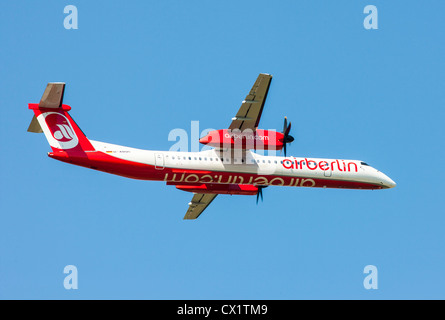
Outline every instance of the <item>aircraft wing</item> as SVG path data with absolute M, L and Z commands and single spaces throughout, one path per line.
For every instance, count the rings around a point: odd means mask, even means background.
M 256 130 L 258 126 L 266 99 L 272 78 L 272 76 L 268 74 L 259 74 L 259 75 L 248 95 L 246 97 L 234 118 L 232 118 L 232 122 L 229 127 L 230 130 L 238 129 L 243 132 L 246 129 Z
M 207 208 L 212 201 L 216 198 L 217 194 L 211 194 L 195 193 L 193 197 L 191 202 L 189 203 L 189 207 L 184 217 L 184 219 L 194 219 L 198 218 L 201 213 Z

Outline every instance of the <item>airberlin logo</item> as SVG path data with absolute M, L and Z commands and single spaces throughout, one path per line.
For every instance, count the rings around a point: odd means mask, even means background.
M 326 160 L 316 161 L 311 159 L 303 158 L 305 159 L 287 158 L 282 161 L 282 166 L 286 169 L 297 169 L 301 170 L 307 168 L 311 170 L 315 170 L 318 168 L 323 171 L 327 171 L 329 170 L 333 171 L 335 170 L 347 172 L 357 172 L 358 168 L 357 164 L 353 162 L 346 162 L 342 160 L 324 161 Z
M 216 175 L 187 173 L 173 173 L 175 174 L 165 173 L 164 181 L 172 183 L 193 183 L 210 184 L 214 183 L 219 184 L 239 184 L 254 185 L 287 186 L 314 187 L 316 186 L 316 182 L 312 179 L 296 178 L 295 177 L 279 176 L 272 177 L 252 175 L 247 175 L 217 174 Z
M 52 130 L 50 127 L 50 131 L 53 133 L 53 137 L 59 141 L 68 142 L 66 141 L 71 141 L 75 136 L 73 132 L 70 127 L 66 124 L 56 124 L 59 130 Z
M 51 146 L 56 148 L 63 149 L 70 149 L 75 147 L 79 143 L 78 138 L 75 133 L 68 120 L 65 116 L 60 113 L 54 112 L 48 112 L 40 115 L 39 117 L 43 116 L 48 130 L 44 130 L 46 136 Z
M 236 140 L 245 138 L 247 140 L 264 140 L 268 141 L 270 136 L 256 135 L 252 133 L 250 134 L 237 134 L 232 132 L 232 134 L 226 133 L 224 134 L 225 138 L 231 139 L 231 138 Z

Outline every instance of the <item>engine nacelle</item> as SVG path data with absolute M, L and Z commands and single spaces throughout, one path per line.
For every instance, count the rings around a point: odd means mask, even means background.
M 210 131 L 207 135 L 199 140 L 200 143 L 213 147 L 225 149 L 227 148 L 232 149 L 246 149 L 269 150 L 281 150 L 283 147 L 284 134 L 283 133 L 270 130 L 257 129 L 256 131 L 248 130 L 241 131 L 239 130 L 222 129 L 218 130 Z

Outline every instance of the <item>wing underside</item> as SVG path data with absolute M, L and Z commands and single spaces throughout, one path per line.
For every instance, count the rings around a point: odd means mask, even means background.
M 201 213 L 209 206 L 212 201 L 216 198 L 217 194 L 209 194 L 195 193 L 193 197 L 191 202 L 189 203 L 189 207 L 184 217 L 184 219 L 189 220 L 198 218 Z
M 257 129 L 259 123 L 270 85 L 272 78 L 272 76 L 268 74 L 259 74 L 259 75 L 248 95 L 246 97 L 234 118 L 232 118 L 232 122 L 229 127 L 229 129 L 234 130 L 239 129 L 241 132 L 247 129 L 254 131 Z

